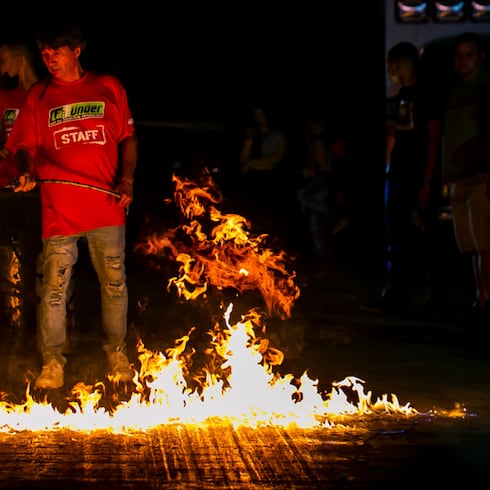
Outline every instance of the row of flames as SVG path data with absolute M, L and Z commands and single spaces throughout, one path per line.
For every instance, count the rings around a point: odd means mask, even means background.
M 121 401 L 110 411 L 102 405 L 106 387 L 102 381 L 89 386 L 81 382 L 76 384 L 71 391 L 68 408 L 63 414 L 46 401 L 38 402 L 32 398 L 28 384 L 25 403 L 11 403 L 4 393 L 0 402 L 0 431 L 7 432 L 26 430 L 45 431 L 64 429 L 86 432 L 101 430 L 117 433 L 144 431 L 166 424 L 198 424 L 223 421 L 238 426 L 294 426 L 302 428 L 323 427 L 332 428 L 340 418 L 381 413 L 408 416 L 421 415 L 409 404 L 401 405 L 395 395 L 384 395 L 373 400 L 372 393 L 364 391 L 364 381 L 352 375 L 333 385 L 331 392 L 323 396 L 318 390 L 318 381 L 310 378 L 306 371 L 298 380 L 291 374 L 281 376 L 275 368 L 283 362 L 283 353 L 269 345 L 263 318 L 267 315 L 287 319 L 300 292 L 295 283 L 295 273 L 289 270 L 289 259 L 284 252 L 277 253 L 265 246 L 267 235 L 254 236 L 249 232 L 250 224 L 240 215 L 221 214 L 215 206 L 221 201 L 221 196 L 208 171 L 195 180 L 174 176 L 175 191 L 174 200 L 185 219 L 183 224 L 173 229 L 145 236 L 136 246 L 136 251 L 146 256 L 164 256 L 179 264 L 177 276 L 169 279 L 168 288 L 175 287 L 178 295 L 186 300 L 196 299 L 212 287 L 219 291 L 231 288 L 239 293 L 251 290 L 259 291 L 264 301 L 266 313 L 262 315 L 252 308 L 235 323 L 230 321 L 233 303 L 227 305 L 221 321 L 209 333 L 210 341 L 205 353 L 209 362 L 199 373 L 191 375 L 197 387 L 189 387 L 190 359 L 194 353 L 188 346 L 194 328 L 163 353 L 146 349 L 141 338 L 137 344 L 139 367 L 133 379 L 134 388 L 128 401 Z M 108 379 L 116 384 L 118 379 Z

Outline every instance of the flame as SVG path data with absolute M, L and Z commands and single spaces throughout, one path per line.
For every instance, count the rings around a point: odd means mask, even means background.
M 247 291 L 259 291 L 264 301 L 266 310 L 269 315 L 284 319 L 290 317 L 294 303 L 300 295 L 299 287 L 295 283 L 296 272 L 290 269 L 292 261 L 284 251 L 275 251 L 267 244 L 268 234 L 254 235 L 250 230 L 250 222 L 244 217 L 234 214 L 223 214 L 214 205 L 222 200 L 221 194 L 208 171 L 204 171 L 199 180 L 194 180 L 173 176 L 175 187 L 174 200 L 187 222 L 164 232 L 154 232 L 135 246 L 135 251 L 148 256 L 166 255 L 180 264 L 178 275 L 169 279 L 168 288 L 175 287 L 179 296 L 189 301 L 205 294 L 211 285 L 218 290 L 231 289 L 241 294 Z
M 363 380 L 351 376 L 333 385 L 333 390 L 325 397 L 318 392 L 318 380 L 311 379 L 306 372 L 297 380 L 290 374 L 283 376 L 273 369 L 281 357 L 261 339 L 255 336 L 254 315 L 244 315 L 240 321 L 232 325 L 229 321 L 232 308 L 230 304 L 224 317 L 225 327 L 216 326 L 210 333 L 210 347 L 207 352 L 210 361 L 200 373 L 191 375 L 188 369 L 194 351 L 187 352 L 188 343 L 193 330 L 175 342 L 174 346 L 163 353 L 146 349 L 142 341 L 138 342 L 140 368 L 134 379 L 135 388 L 129 400 L 120 402 L 111 411 L 103 407 L 102 402 L 106 386 L 101 382 L 91 386 L 78 382 L 71 391 L 72 399 L 67 410 L 62 414 L 47 402 L 36 402 L 26 389 L 26 403 L 14 404 L 4 400 L 0 402 L 0 432 L 12 432 L 25 430 L 38 431 L 67 429 L 83 432 L 90 432 L 102 429 L 114 433 L 131 433 L 148 430 L 166 424 L 192 424 L 215 423 L 219 420 L 238 426 L 243 425 L 254 427 L 266 426 L 325 427 L 330 428 L 346 416 L 394 413 L 406 416 L 418 415 L 418 411 L 408 404 L 401 405 L 395 395 L 384 395 L 373 402 L 371 392 L 364 393 Z M 347 390 L 357 396 L 357 401 L 350 400 Z M 197 387 L 191 388 L 189 379 L 195 380 Z
M 5 272 L 5 277 L 2 277 L 2 282 L 5 282 L 9 292 L 1 301 L 5 301 L 5 309 L 8 313 L 10 325 L 18 330 L 21 320 L 22 303 L 20 291 L 22 274 L 21 267 L 21 261 L 19 258 L 19 254 L 14 243 L 12 243 L 12 247 L 4 247 L 0 251 L 0 255 L 5 255 L 5 257 L 1 257 L 2 261 L 5 265 L 5 270 L 1 272 Z
M 148 430 L 166 424 L 197 424 L 225 422 L 236 427 L 286 426 L 331 428 L 353 416 L 392 415 L 411 417 L 421 414 L 408 403 L 401 405 L 396 395 L 385 394 L 373 400 L 373 392 L 364 390 L 364 381 L 352 375 L 332 385 L 332 392 L 324 394 L 318 391 L 318 379 L 311 379 L 306 370 L 298 379 L 291 374 L 281 375 L 278 368 L 284 360 L 283 352 L 271 346 L 266 336 L 265 315 L 252 307 L 235 322 L 230 321 L 234 305 L 230 301 L 222 317 L 208 333 L 210 339 L 201 366 L 195 360 L 196 351 L 190 344 L 195 326 L 163 352 L 147 350 L 141 338 L 137 342 L 139 367 L 135 372 L 131 388 L 122 400 L 116 392 L 111 396 L 109 388 L 119 389 L 117 380 L 109 377 L 92 385 L 79 382 L 72 388 L 67 409 L 62 413 L 47 401 L 34 401 L 27 383 L 25 403 L 10 402 L 7 395 L 0 392 L 0 432 L 72 430 L 87 433 L 99 430 L 128 434 Z M 263 297 L 269 317 L 274 314 L 284 319 L 289 316 L 300 291 L 294 283 L 295 273 L 289 270 L 289 260 L 284 252 L 277 253 L 265 246 L 266 235 L 252 236 L 247 219 L 233 214 L 223 215 L 213 205 L 221 201 L 221 195 L 208 174 L 204 173 L 200 182 L 173 177 L 176 186 L 175 200 L 184 216 L 190 221 L 166 232 L 152 235 L 137 246 L 146 255 L 167 255 L 180 264 L 178 276 L 169 281 L 186 300 L 202 297 L 211 286 L 218 289 L 233 288 L 240 292 L 258 289 Z M 460 406 L 448 414 L 459 417 L 464 411 Z M 147 298 L 139 302 L 142 309 L 147 307 Z

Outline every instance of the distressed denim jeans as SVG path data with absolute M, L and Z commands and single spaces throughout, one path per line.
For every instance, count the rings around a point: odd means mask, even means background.
M 106 338 L 103 348 L 108 353 L 119 347 L 124 351 L 127 328 L 128 294 L 125 266 L 125 226 L 109 226 L 70 236 L 55 236 L 43 240 L 43 250 L 41 300 L 39 312 L 39 330 L 40 340 L 39 344 L 44 363 L 55 357 L 63 366 L 67 359 L 61 354 L 66 338 L 66 307 L 67 293 L 73 268 L 78 258 L 78 241 L 82 238 L 86 239 L 91 261 L 97 275 L 100 287 L 102 325 Z

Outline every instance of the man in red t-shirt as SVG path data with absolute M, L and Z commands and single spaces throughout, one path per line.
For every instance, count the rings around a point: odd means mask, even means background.
M 85 45 L 80 28 L 66 21 L 45 24 L 38 33 L 37 40 L 43 62 L 51 75 L 32 86 L 5 146 L 15 157 L 20 173 L 17 192 L 31 191 L 38 184 L 32 173 L 34 157 L 41 186 L 43 256 L 39 334 L 44 366 L 35 383 L 36 388 L 55 389 L 64 385 L 63 369 L 67 359 L 61 354 L 66 338 L 66 294 L 73 267 L 77 260 L 77 241 L 82 238 L 86 239 L 92 262 L 100 283 L 103 327 L 107 340 L 103 347 L 107 354 L 110 372 L 116 381 L 132 381 L 134 374 L 126 355 L 126 347 L 128 296 L 125 267 L 126 211 L 132 200 L 134 173 L 137 161 L 137 141 L 134 124 L 125 90 L 117 78 L 111 75 L 84 71 L 79 58 Z M 69 185 L 70 181 L 86 185 Z

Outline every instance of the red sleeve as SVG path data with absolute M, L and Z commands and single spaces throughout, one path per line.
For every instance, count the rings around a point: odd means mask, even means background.
M 7 142 L 5 146 L 9 151 L 10 153 L 15 154 L 19 149 L 23 149 L 27 151 L 33 156 L 35 153 L 36 139 L 33 108 L 32 101 L 32 92 L 30 91 L 26 98 L 25 102 L 14 123 Z
M 118 140 L 120 142 L 135 133 L 135 129 L 134 122 L 132 114 L 130 110 L 126 91 L 118 79 L 114 77 L 114 88 L 118 101 L 118 105 L 120 109 L 120 123 L 121 125 L 120 130 L 120 134 Z

